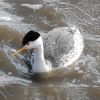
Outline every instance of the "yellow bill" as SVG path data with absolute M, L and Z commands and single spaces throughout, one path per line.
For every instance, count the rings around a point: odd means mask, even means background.
M 14 56 L 15 56 L 21 52 L 25 50 L 26 50 L 26 46 L 24 46 L 24 47 L 16 51 L 13 55 Z

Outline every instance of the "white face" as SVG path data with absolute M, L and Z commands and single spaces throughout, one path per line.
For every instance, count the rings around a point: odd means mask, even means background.
M 26 49 L 33 49 L 34 47 L 34 49 L 39 47 L 39 46 L 43 45 L 42 37 L 39 37 L 37 40 L 29 42 L 29 43 L 25 45 Z

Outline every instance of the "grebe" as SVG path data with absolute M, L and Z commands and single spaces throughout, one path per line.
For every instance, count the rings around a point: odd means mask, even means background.
M 48 72 L 52 70 L 53 68 L 58 67 L 66 67 L 70 65 L 77 60 L 80 56 L 82 52 L 84 47 L 83 38 L 79 30 L 75 27 L 59 27 L 50 31 L 47 35 L 42 38 L 40 34 L 39 33 L 32 30 L 27 33 L 24 37 L 22 41 L 23 48 L 17 51 L 14 55 L 15 55 L 20 52 L 24 50 L 24 49 L 28 49 L 28 50 L 32 49 L 33 50 L 31 58 L 32 72 L 35 73 Z

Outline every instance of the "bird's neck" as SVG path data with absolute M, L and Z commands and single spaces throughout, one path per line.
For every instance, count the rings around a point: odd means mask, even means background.
M 38 46 L 40 47 L 35 48 L 32 55 L 33 55 L 31 59 L 35 59 L 34 60 L 34 62 L 32 62 L 33 60 L 31 62 L 32 66 L 32 71 L 35 72 L 46 72 L 50 70 L 49 66 L 46 64 L 44 56 L 44 52 L 43 48 L 44 50 L 43 45 Z
M 34 62 L 39 62 L 37 63 L 42 62 L 40 63 L 45 64 L 44 52 L 43 47 L 41 44 L 38 48 L 34 49 L 34 53 L 33 51 L 34 55 Z

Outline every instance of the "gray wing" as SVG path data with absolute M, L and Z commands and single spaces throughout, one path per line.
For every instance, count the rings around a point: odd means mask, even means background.
M 60 27 L 56 28 L 49 32 L 48 33 L 43 39 L 44 43 L 44 50 L 45 58 L 51 62 L 54 68 L 55 67 L 60 67 L 58 66 L 63 64 L 60 64 L 65 62 L 59 60 L 63 57 L 63 56 L 68 54 L 69 52 L 73 47 L 73 35 L 74 33 L 67 27 Z

